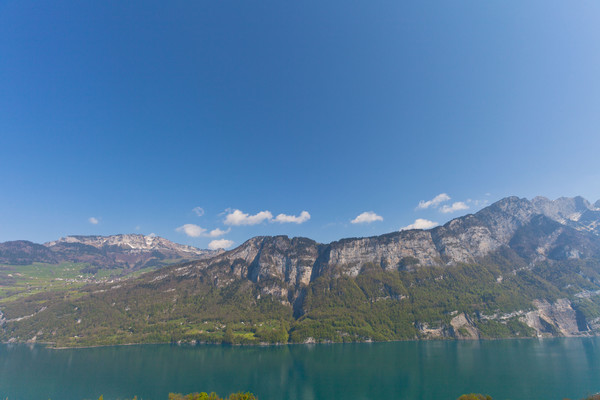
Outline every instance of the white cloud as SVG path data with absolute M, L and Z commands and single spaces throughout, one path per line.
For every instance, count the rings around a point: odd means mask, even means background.
M 462 202 L 455 202 L 451 205 L 445 205 L 440 208 L 440 212 L 445 213 L 451 213 L 462 210 L 466 210 L 470 208 L 466 203 Z
M 156 233 L 150 233 L 150 234 L 146 236 L 151 237 L 153 237 L 151 238 L 157 237 Z
M 231 229 L 223 230 L 219 228 L 214 229 L 207 233 L 207 229 L 206 229 L 194 224 L 186 224 L 175 229 L 177 232 L 181 232 L 191 237 L 218 237 L 229 233 Z
M 232 246 L 234 243 L 233 241 L 226 239 L 217 239 L 219 240 L 215 240 L 211 241 L 208 245 L 208 248 L 212 250 L 222 249 L 226 249 Z
M 420 219 L 416 219 L 414 223 L 404 227 L 399 230 L 421 229 L 429 229 L 434 227 L 438 225 L 438 224 L 439 223 L 428 220 L 418 218 Z
M 426 201 L 420 201 L 417 207 L 417 209 L 426 209 L 430 207 L 436 207 L 440 204 L 451 199 L 446 193 L 441 193 L 433 198 L 433 199 Z
M 177 228 L 176 229 L 177 232 L 182 232 L 191 237 L 198 237 L 202 236 L 205 231 L 206 233 L 206 229 L 194 224 L 186 224 Z
M 254 225 L 259 224 L 266 220 L 270 220 L 274 218 L 270 211 L 262 211 L 254 215 L 250 215 L 246 213 L 244 213 L 240 210 L 237 209 L 227 214 L 224 223 L 227 225 L 232 225 L 236 226 L 243 225 Z
M 366 211 L 368 212 L 364 212 L 359 215 L 354 219 L 350 221 L 352 224 L 365 223 L 369 223 L 377 221 L 383 221 L 383 218 L 375 213 L 371 211 Z
M 306 211 L 302 211 L 300 215 L 298 216 L 289 215 L 281 214 L 277 215 L 277 216 L 274 221 L 281 223 L 292 223 L 301 224 L 307 221 L 311 218 L 310 214 Z
M 88 220 L 89 223 L 96 225 L 99 223 L 99 219 L 98 219 L 94 217 L 90 217 Z
M 221 228 L 217 228 L 212 230 L 205 236 L 212 237 L 218 237 L 226 234 L 230 232 L 231 229 L 227 229 L 226 231 L 219 229 Z
M 200 217 L 204 215 L 204 209 L 201 207 L 196 207 L 191 210 L 199 217 Z

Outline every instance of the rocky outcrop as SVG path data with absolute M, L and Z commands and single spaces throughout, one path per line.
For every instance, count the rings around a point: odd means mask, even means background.
M 518 228 L 528 223 L 536 213 L 529 201 L 515 197 L 507 197 L 483 209 L 475 214 L 455 219 L 441 227 L 432 229 L 432 236 L 442 258 L 447 264 L 464 263 L 471 263 L 507 244 Z
M 533 305 L 536 309 L 527 313 L 521 318 L 527 325 L 535 330 L 538 337 L 551 336 L 580 336 L 590 334 L 590 329 L 586 322 L 578 319 L 578 315 L 568 299 L 559 299 L 555 302 L 551 303 L 546 300 L 534 300 Z
M 546 216 L 560 223 L 574 228 L 578 230 L 591 232 L 600 236 L 600 200 L 593 205 L 583 198 L 578 196 L 573 198 L 562 197 L 555 200 L 550 200 L 544 197 L 535 197 L 531 202 L 537 212 Z
M 579 196 L 572 198 L 562 197 L 555 200 L 550 200 L 541 196 L 539 196 L 532 199 L 531 203 L 539 213 L 547 216 L 552 219 L 564 224 L 568 221 L 578 221 L 585 212 L 593 209 L 593 206 L 585 199 Z
M 429 339 L 439 339 L 450 338 L 454 337 L 454 333 L 451 327 L 444 324 L 436 327 L 430 327 L 428 323 L 423 322 L 419 322 L 414 325 L 422 338 Z
M 541 261 L 548 259 L 555 260 L 575 259 L 600 256 L 600 242 L 596 237 L 585 232 L 579 231 L 554 221 L 543 215 L 537 215 L 532 218 L 530 222 L 516 231 L 509 243 L 510 248 L 514 250 L 522 257 L 534 262 Z
M 424 322 L 419 322 L 414 325 L 421 336 L 422 337 L 428 339 L 444 339 L 451 338 L 463 340 L 468 340 L 479 339 L 481 336 L 479 330 L 473 320 L 465 313 L 456 314 L 456 310 L 453 314 L 456 315 L 451 319 L 449 324 L 440 321 L 437 326 L 433 327 Z
M 474 323 L 468 315 L 464 313 L 460 313 L 452 319 L 450 323 L 453 329 L 454 337 L 461 339 L 480 339 L 480 334 Z
M 197 267 L 206 268 L 214 266 L 225 266 L 235 276 L 239 278 L 246 278 L 254 282 L 259 282 L 266 279 L 272 279 L 296 286 L 307 285 L 310 281 L 314 265 L 320 253 L 320 245 L 314 241 L 306 238 L 295 238 L 291 239 L 286 236 L 276 236 L 274 237 L 256 237 L 249 240 L 237 248 L 214 258 L 207 262 L 199 263 Z

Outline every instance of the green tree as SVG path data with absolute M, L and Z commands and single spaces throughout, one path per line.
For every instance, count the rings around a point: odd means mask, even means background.
M 223 343 L 228 344 L 233 344 L 235 341 L 233 330 L 228 326 L 224 332 Z
M 278 337 L 278 342 L 283 343 L 287 343 L 289 340 L 289 332 L 290 328 L 288 322 L 281 318 L 280 323 L 280 327 Z

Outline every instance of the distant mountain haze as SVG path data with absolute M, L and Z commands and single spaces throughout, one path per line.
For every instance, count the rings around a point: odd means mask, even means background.
M 165 260 L 174 259 L 181 261 L 197 260 L 217 254 L 220 251 L 203 250 L 190 246 L 178 244 L 159 237 L 136 234 L 121 234 L 109 236 L 69 236 L 41 245 L 26 241 L 13 241 L 0 243 L 0 263 L 22 265 L 37 262 L 49 263 L 74 262 L 87 263 L 99 268 L 114 268 L 119 267 L 133 269 L 139 269 L 154 265 Z

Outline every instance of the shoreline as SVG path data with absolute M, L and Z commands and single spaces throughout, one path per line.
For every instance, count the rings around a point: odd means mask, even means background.
M 169 342 L 135 343 L 105 344 L 93 345 L 67 347 L 65 346 L 57 347 L 53 346 L 54 342 L 0 342 L 0 345 L 38 345 L 53 350 L 88 349 L 106 347 L 137 346 L 152 345 L 171 345 L 181 347 L 198 347 L 206 345 L 211 346 L 234 347 L 270 347 L 287 346 L 310 345 L 326 345 L 349 344 L 372 344 L 385 343 L 408 342 L 485 342 L 511 340 L 534 340 L 563 339 L 583 339 L 587 338 L 591 339 L 600 337 L 600 333 L 596 335 L 564 336 L 534 337 L 517 337 L 495 338 L 461 339 L 448 338 L 412 339 L 406 339 L 382 341 L 364 341 L 342 342 L 325 341 L 321 342 L 303 342 L 299 343 L 295 342 L 283 343 L 231 344 L 226 344 L 218 342 Z

